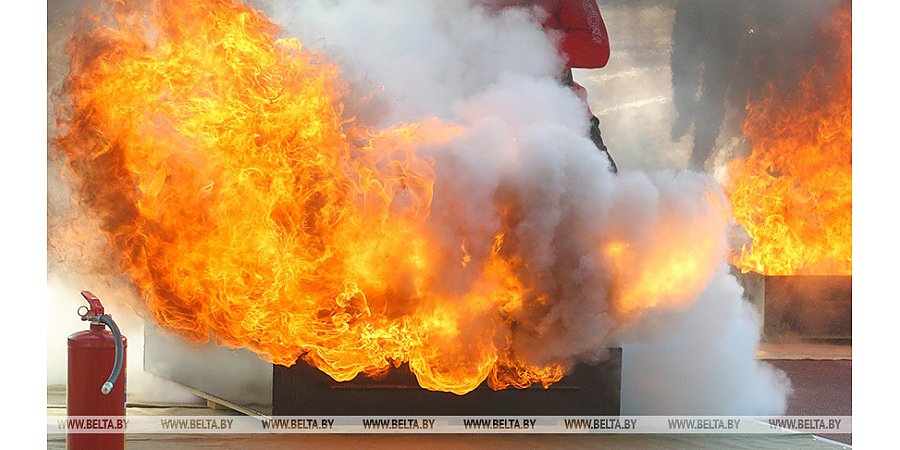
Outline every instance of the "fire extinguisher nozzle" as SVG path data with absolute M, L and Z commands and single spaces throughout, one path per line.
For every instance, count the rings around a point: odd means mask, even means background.
M 101 389 L 101 393 L 105 395 L 109 394 L 112 391 L 113 387 L 113 383 L 112 383 L 108 381 L 103 384 L 103 385 Z

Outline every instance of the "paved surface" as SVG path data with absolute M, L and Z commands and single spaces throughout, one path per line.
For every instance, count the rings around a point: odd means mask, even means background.
M 822 343 L 762 343 L 756 353 L 756 359 L 765 360 L 852 360 L 852 346 L 848 344 L 844 345 L 838 345 Z
M 440 450 L 451 448 L 458 450 L 477 449 L 573 449 L 596 448 L 635 449 L 727 449 L 731 448 L 752 449 L 829 449 L 842 448 L 831 443 L 818 440 L 808 435 L 780 436 L 701 436 L 569 435 L 513 436 L 491 435 L 369 435 L 365 436 L 347 435 L 285 435 L 279 436 L 240 436 L 224 438 L 215 436 L 202 437 L 180 436 L 175 437 L 155 436 L 144 438 L 131 436 L 127 442 L 128 450 L 169 448 L 190 450 L 215 449 L 229 450 L 246 449 L 270 450 L 288 448 L 321 449 L 407 449 Z M 66 444 L 63 440 L 48 441 L 48 449 L 64 449 Z
M 829 361 L 819 360 L 779 360 L 769 362 L 787 373 L 792 382 L 794 391 L 789 400 L 787 415 L 841 415 L 848 416 L 852 414 L 852 397 L 851 393 L 852 361 L 846 360 Z
M 773 365 L 786 372 L 793 385 L 794 392 L 789 399 L 786 415 L 803 416 L 852 416 L 852 360 L 790 360 L 786 359 L 768 361 Z M 839 442 L 852 444 L 852 434 L 838 434 L 821 436 Z
M 796 435 L 501 435 L 269 435 L 262 436 L 244 435 L 128 435 L 127 448 L 134 449 L 177 448 L 182 449 L 270 449 L 293 448 L 328 449 L 352 448 L 389 449 L 403 448 L 432 449 L 455 448 L 459 450 L 487 448 L 498 449 L 550 449 L 605 448 L 629 449 L 714 448 L 770 449 L 775 448 L 808 449 L 840 449 L 852 444 L 852 434 L 815 436 L 800 434 Z M 789 400 L 787 415 L 852 416 L 852 360 L 843 358 L 851 353 L 849 346 L 835 346 L 800 344 L 779 344 L 775 353 L 772 346 L 765 350 L 779 359 L 765 359 L 788 374 L 795 390 Z M 188 415 L 235 415 L 233 411 L 186 405 L 165 406 L 135 405 L 128 408 L 127 415 L 154 415 L 165 416 Z M 48 415 L 65 415 L 65 393 L 58 389 L 49 389 L 48 394 Z M 49 449 L 65 449 L 64 435 L 49 435 L 47 443 Z M 821 359 L 828 355 L 837 359 Z M 819 359 L 809 359 L 813 354 Z

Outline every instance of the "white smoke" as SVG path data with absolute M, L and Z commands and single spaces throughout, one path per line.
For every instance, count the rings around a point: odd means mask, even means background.
M 87 322 L 81 321 L 76 312 L 79 307 L 87 304 L 79 294 L 81 290 L 90 290 L 102 300 L 106 313 L 110 314 L 127 340 L 125 378 L 128 403 L 165 404 L 176 404 L 199 403 L 200 399 L 177 384 L 143 371 L 144 331 L 144 320 L 132 307 L 135 296 L 133 288 L 124 280 L 100 275 L 83 273 L 72 273 L 61 267 L 54 267 L 48 276 L 49 306 L 47 324 L 47 384 L 53 388 L 67 384 L 67 337 L 76 332 L 88 329 Z
M 621 337 L 623 350 L 623 377 L 622 414 L 712 414 L 733 415 L 756 414 L 782 414 L 787 408 L 787 398 L 790 393 L 790 383 L 785 374 L 766 363 L 755 360 L 754 355 L 760 339 L 758 318 L 752 306 L 741 298 L 742 288 L 723 265 L 706 289 L 688 310 L 675 312 L 663 312 L 650 317 L 626 331 Z
M 520 323 L 535 330 L 520 336 L 515 348 L 538 361 L 577 356 L 588 360 L 619 339 L 624 350 L 623 414 L 774 414 L 784 412 L 790 384 L 783 374 L 753 357 L 759 341 L 759 322 L 754 310 L 742 300 L 742 289 L 724 267 L 726 220 L 712 220 L 712 229 L 695 230 L 713 216 L 704 198 L 713 180 L 705 174 L 659 170 L 669 164 L 682 164 L 687 142 L 674 145 L 652 127 L 667 128 L 672 120 L 670 87 L 653 85 L 660 94 L 616 99 L 627 109 L 640 102 L 660 105 L 655 116 L 615 115 L 603 132 L 608 143 L 622 142 L 622 173 L 611 177 L 601 156 L 585 136 L 587 126 L 582 107 L 572 93 L 552 80 L 561 69 L 559 58 L 538 24 L 541 19 L 524 10 L 508 10 L 498 15 L 484 11 L 479 2 L 398 0 L 390 1 L 360 0 L 356 1 L 309 1 L 286 5 L 280 2 L 258 2 L 290 35 L 339 61 L 355 87 L 371 93 L 373 85 L 382 89 L 370 104 L 377 104 L 378 117 L 361 119 L 384 125 L 434 115 L 466 126 L 466 136 L 435 152 L 437 180 L 430 224 L 452 243 L 462 240 L 487 242 L 499 218 L 492 203 L 495 194 L 515 197 L 521 216 L 511 234 L 519 245 L 515 253 L 528 259 L 531 269 L 559 298 L 538 317 L 519 317 Z M 635 324 L 617 324 L 604 301 L 612 282 L 591 250 L 615 235 L 648 247 L 657 246 L 664 231 L 670 240 L 698 238 L 703 233 L 721 237 L 704 261 L 708 284 L 680 307 L 653 309 Z M 672 20 L 672 10 L 659 7 L 629 9 L 619 6 L 612 15 L 632 20 L 623 24 L 606 21 L 613 40 L 613 66 L 618 43 L 633 40 L 657 45 L 672 29 L 655 25 L 651 38 L 638 36 L 649 27 L 634 28 L 634 18 Z M 626 75 L 614 79 L 619 92 L 647 92 L 646 77 Z M 604 94 L 593 94 L 591 106 L 603 118 L 617 106 L 595 104 Z M 576 74 L 595 90 L 601 70 Z M 684 229 L 665 228 L 674 222 Z M 641 164 L 654 170 L 641 172 Z
M 390 2 L 364 0 L 360 1 L 301 2 L 251 1 L 271 14 L 275 21 L 284 27 L 286 36 L 297 37 L 306 47 L 325 53 L 342 67 L 345 77 L 365 95 L 373 94 L 374 88 L 384 89 L 378 96 L 383 103 L 375 114 L 384 114 L 382 125 L 418 119 L 425 115 L 451 117 L 454 104 L 484 89 L 504 73 L 544 77 L 558 74 L 562 63 L 552 44 L 527 10 L 511 9 L 496 15 L 487 15 L 482 8 L 473 8 L 468 1 L 436 0 L 428 1 L 398 0 Z
M 127 400 L 132 403 L 194 403 L 200 400 L 176 384 L 160 378 L 143 370 L 144 311 L 139 296 L 126 278 L 120 275 L 113 264 L 105 256 L 106 239 L 95 225 L 90 224 L 89 216 L 78 210 L 59 177 L 59 167 L 51 162 L 48 177 L 48 254 L 47 383 L 54 390 L 67 384 L 67 336 L 89 328 L 79 317 L 76 310 L 87 303 L 79 293 L 83 290 L 89 290 L 100 298 L 107 314 L 111 315 L 128 342 L 126 357 Z
M 546 307 L 523 312 L 513 348 L 533 361 L 597 359 L 609 345 L 623 345 L 623 414 L 776 414 L 784 411 L 788 384 L 783 375 L 754 359 L 759 327 L 754 311 L 741 300 L 741 288 L 723 267 L 727 223 L 705 197 L 715 180 L 704 174 L 663 170 L 658 162 L 643 171 L 640 157 L 624 158 L 620 175 L 609 174 L 606 161 L 587 137 L 588 121 L 578 97 L 554 80 L 563 64 L 540 26 L 540 18 L 523 9 L 491 14 L 476 4 L 454 0 L 311 0 L 302 2 L 255 1 L 290 35 L 339 63 L 352 86 L 347 110 L 363 123 L 378 127 L 435 116 L 464 126 L 464 135 L 440 149 L 422 149 L 423 156 L 434 157 L 436 175 L 433 209 L 427 224 L 454 250 L 465 239 L 474 261 L 488 255 L 494 230 L 503 219 L 494 202 L 498 196 L 514 200 L 518 211 L 506 243 L 528 261 L 527 270 L 541 281 L 541 289 L 556 296 Z M 699 261 L 706 285 L 695 292 L 695 298 L 675 299 L 673 307 L 650 308 L 637 322 L 619 323 L 606 300 L 617 283 L 597 250 L 614 238 L 633 243 L 640 262 L 667 240 L 702 238 L 715 241 Z M 604 122 L 604 136 L 631 135 L 656 124 L 633 121 Z M 630 140 L 630 152 L 665 153 L 663 139 Z M 462 268 L 446 273 L 447 291 L 468 280 Z M 59 310 L 75 309 L 66 294 L 77 296 L 78 287 L 50 297 L 65 299 Z M 639 92 L 642 78 L 621 78 L 618 83 Z M 616 24 L 607 23 L 615 41 L 629 41 L 629 34 L 615 35 Z M 117 312 L 116 318 L 139 325 L 141 320 Z M 48 377 L 58 380 L 59 365 L 53 363 Z M 134 361 L 135 337 L 131 337 L 130 360 Z M 58 348 L 47 349 L 53 362 Z

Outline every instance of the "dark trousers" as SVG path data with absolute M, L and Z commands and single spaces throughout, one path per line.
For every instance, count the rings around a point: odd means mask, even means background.
M 617 166 L 610 154 L 602 139 L 601 132 L 599 126 L 599 119 L 595 116 L 592 115 L 590 122 L 591 124 L 589 132 L 589 136 L 599 150 L 606 156 L 610 164 L 610 170 L 613 174 L 618 172 Z M 572 72 L 570 68 L 565 68 L 560 77 L 560 81 L 566 86 L 571 88 L 574 87 L 574 81 Z
M 599 120 L 596 116 L 592 116 L 590 121 L 591 125 L 590 132 L 590 137 L 596 146 L 607 158 L 610 164 L 610 170 L 613 174 L 618 172 L 617 166 L 610 154 L 602 139 L 601 132 L 599 126 Z

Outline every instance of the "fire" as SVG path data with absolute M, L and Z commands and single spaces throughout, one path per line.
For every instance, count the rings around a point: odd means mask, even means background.
M 259 12 L 236 1 L 159 0 L 147 2 L 111 2 L 86 15 L 67 50 L 72 62 L 65 86 L 68 102 L 60 112 L 58 149 L 83 201 L 97 216 L 122 267 L 141 292 L 155 321 L 191 339 L 249 348 L 276 364 L 293 365 L 300 356 L 341 382 L 363 373 L 376 375 L 407 361 L 423 388 L 464 394 L 486 380 L 495 388 L 547 385 L 562 378 L 562 362 L 536 365 L 513 357 L 507 337 L 494 335 L 496 327 L 476 325 L 509 320 L 509 313 L 522 307 L 524 288 L 501 253 L 503 238 L 499 232 L 487 264 L 474 264 L 464 241 L 457 244 L 459 266 L 484 272 L 480 284 L 462 295 L 434 290 L 442 254 L 423 225 L 430 212 L 435 177 L 432 161 L 416 154 L 415 148 L 441 145 L 461 133 L 457 126 L 432 119 L 374 132 L 343 116 L 342 98 L 347 90 L 338 67 L 293 39 L 278 38 L 279 28 Z
M 574 147 L 534 148 L 559 159 L 558 180 L 544 192 L 542 184 L 496 173 L 496 189 L 472 201 L 466 185 L 438 179 L 440 160 L 467 170 L 473 162 L 439 158 L 463 148 L 472 128 L 431 118 L 375 131 L 343 113 L 349 88 L 336 65 L 292 39 L 281 38 L 279 28 L 261 13 L 235 0 L 148 0 L 104 3 L 86 15 L 66 50 L 71 57 L 54 149 L 66 162 L 67 177 L 108 238 L 111 253 L 141 294 L 157 323 L 192 340 L 248 348 L 272 363 L 290 366 L 301 358 L 341 382 L 363 375 L 376 377 L 407 362 L 422 388 L 464 394 L 486 382 L 492 389 L 546 387 L 562 378 L 575 357 L 595 354 L 608 341 L 615 319 L 632 320 L 651 308 L 686 304 L 702 291 L 723 254 L 721 201 L 699 198 L 708 186 L 688 177 L 688 196 L 680 195 L 684 182 L 671 175 L 622 175 L 622 182 L 641 192 L 640 201 L 613 198 L 617 215 L 593 214 L 600 184 L 580 158 L 598 157 L 587 137 L 567 135 L 556 125 L 546 128 Z M 510 152 L 510 166 L 519 164 L 520 155 Z M 527 201 L 540 193 L 537 207 Z
M 851 13 L 847 1 L 844 9 L 839 9 L 820 37 L 825 49 L 817 64 L 804 73 L 795 92 L 786 94 L 771 87 L 769 96 L 748 106 L 744 131 L 753 147 L 751 156 L 729 164 L 726 189 L 737 222 L 745 228 L 753 242 L 733 258 L 733 264 L 743 270 L 769 275 L 816 274 L 851 275 L 852 257 L 852 214 Z
M 724 200 L 710 190 L 706 198 L 710 208 L 691 221 L 685 222 L 666 217 L 651 233 L 651 237 L 642 243 L 645 248 L 637 248 L 634 244 L 624 240 L 614 240 L 604 245 L 602 252 L 608 260 L 616 279 L 615 292 L 617 313 L 621 316 L 632 320 L 650 309 L 663 306 L 670 308 L 689 305 L 706 287 L 713 274 L 712 268 L 716 267 L 718 257 L 722 254 L 724 245 L 717 230 L 721 229 L 725 214 Z

